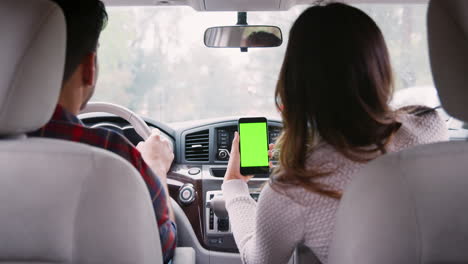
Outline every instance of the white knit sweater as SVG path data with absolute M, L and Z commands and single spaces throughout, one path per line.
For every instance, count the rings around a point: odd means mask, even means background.
M 269 184 L 264 186 L 257 204 L 250 196 L 247 184 L 241 180 L 226 181 L 222 186 L 223 193 L 230 219 L 232 231 L 244 263 L 252 264 L 263 263 L 271 264 L 278 263 L 287 263 L 296 247 L 301 244 L 306 246 L 313 251 L 322 263 L 327 263 L 328 249 L 334 229 L 334 220 L 339 201 L 310 192 L 300 187 L 288 188 L 280 192 L 275 191 Z M 448 140 L 448 135 L 445 123 L 435 111 L 420 117 L 407 114 L 400 115 L 399 120 L 402 125 L 387 148 L 388 152 L 395 152 L 416 145 Z M 335 172 L 321 181 L 339 190 L 343 190 L 353 177 L 364 165 L 350 160 L 340 154 L 327 144 L 321 144 L 308 156 L 308 165 L 329 163 L 333 168 L 338 168 Z

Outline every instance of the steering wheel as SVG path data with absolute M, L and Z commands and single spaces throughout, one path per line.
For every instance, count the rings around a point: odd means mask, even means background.
M 82 110 L 80 114 L 90 113 L 95 112 L 101 112 L 113 114 L 122 118 L 131 124 L 139 136 L 140 135 L 144 140 L 148 139 L 151 134 L 151 129 L 142 118 L 132 111 L 124 107 L 114 104 L 110 103 L 98 102 L 91 102 L 93 103 L 88 103 L 86 107 Z

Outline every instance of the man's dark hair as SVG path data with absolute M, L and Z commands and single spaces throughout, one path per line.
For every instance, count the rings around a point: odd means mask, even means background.
M 60 6 L 64 13 L 67 25 L 67 41 L 66 62 L 64 76 L 64 81 L 68 80 L 80 64 L 86 55 L 97 50 L 98 42 L 101 32 L 104 28 L 108 20 L 108 16 L 103 2 L 99 0 L 51 0 Z
M 273 46 L 274 47 L 279 46 L 282 44 L 282 40 L 272 33 L 263 31 L 258 31 L 250 34 L 247 39 L 247 45 L 250 47 L 269 47 Z

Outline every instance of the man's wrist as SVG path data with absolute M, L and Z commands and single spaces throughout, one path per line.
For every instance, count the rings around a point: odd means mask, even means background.
M 148 165 L 154 172 L 158 177 L 162 177 L 167 175 L 167 170 L 166 170 L 159 164 L 152 163 L 148 163 Z
M 163 171 L 165 170 L 154 170 L 155 173 L 157 177 L 164 181 L 164 183 L 167 176 L 167 173 L 165 172 Z

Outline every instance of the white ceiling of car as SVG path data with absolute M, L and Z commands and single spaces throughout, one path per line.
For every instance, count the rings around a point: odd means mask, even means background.
M 295 5 L 306 4 L 311 4 L 317 2 L 317 0 L 103 0 L 107 5 L 114 6 L 179 6 L 181 5 L 190 6 L 199 11 L 272 11 L 287 10 Z M 340 2 L 357 3 L 427 3 L 429 0 L 343 0 Z

